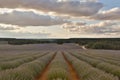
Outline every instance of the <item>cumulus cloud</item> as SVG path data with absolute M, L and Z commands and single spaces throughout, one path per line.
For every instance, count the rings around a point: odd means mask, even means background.
M 21 28 L 15 25 L 5 24 L 0 24 L 0 30 L 17 30 L 21 29 Z
M 120 20 L 120 8 L 118 6 L 117 8 L 113 8 L 109 10 L 103 11 L 102 11 L 91 17 L 91 18 L 99 20 Z
M 84 22 L 72 22 L 70 23 L 66 23 L 61 26 L 65 29 L 70 29 L 80 26 L 87 24 Z
M 88 26 L 93 27 L 103 27 L 115 25 L 118 23 L 115 21 L 102 21 L 104 22 L 100 22 L 95 24 L 91 24 Z
M 117 24 L 119 23 L 112 21 L 114 22 L 108 21 L 102 21 L 104 22 L 100 22 L 95 24 L 84 25 L 80 26 L 75 26 L 69 27 L 69 26 L 66 28 L 64 28 L 71 32 L 76 33 L 89 34 L 109 34 L 116 33 L 120 33 L 120 25 Z
M 79 30 L 83 30 L 85 32 L 95 34 L 102 34 L 115 33 L 120 32 L 120 28 L 115 26 L 116 25 L 118 24 L 115 22 L 107 21 L 102 22 L 98 23 L 85 26 L 84 27 L 80 27 Z
M 120 19 L 120 9 L 119 7 L 113 8 L 109 10 L 104 10 L 101 8 L 105 6 L 101 3 L 103 1 L 95 0 L 0 0 L 0 32 L 3 31 L 3 32 L 5 31 L 11 33 L 12 36 L 19 36 L 24 37 L 29 36 L 29 37 L 33 36 L 40 37 L 45 36 L 47 37 L 52 34 L 49 33 L 35 32 L 32 32 L 26 29 L 28 31 L 23 31 L 25 30 L 20 28 L 28 28 L 29 26 L 33 28 L 35 26 L 45 26 L 62 25 L 63 28 L 71 32 L 72 33 L 86 34 L 90 35 L 97 34 L 120 34 L 120 26 L 119 22 L 113 22 L 115 21 L 119 21 Z M 89 23 L 90 20 L 94 19 L 92 20 L 94 20 L 92 24 Z M 48 32 L 50 32 L 52 28 L 50 29 L 46 28 Z M 97 21 L 101 21 L 104 20 L 106 21 L 96 23 Z M 82 20 L 87 22 L 80 22 L 78 21 L 83 21 Z M 40 28 L 37 27 L 39 32 L 39 30 Z M 7 8 L 4 10 L 2 9 Z M 89 24 L 85 23 L 88 22 Z M 40 13 L 41 11 L 42 13 L 42 14 Z M 57 31 L 54 32 L 57 33 Z M 17 9 L 22 9 L 20 10 Z M 67 32 L 62 32 L 65 33 Z
M 62 1 L 52 0 L 0 0 L 0 7 L 3 8 L 22 8 L 33 9 L 42 11 L 47 12 L 54 12 L 58 14 L 65 14 L 75 16 L 90 16 L 96 14 L 103 6 L 103 4 L 95 0 L 86 0 L 83 2 L 82 2 L 83 0 L 82 1 L 78 1 L 74 0 L 75 1 L 67 0 Z
M 0 23 L 9 24 L 23 26 L 46 26 L 57 25 L 62 24 L 67 22 L 67 21 L 57 17 L 52 17 L 48 15 L 45 15 L 37 14 L 31 11 L 18 11 L 14 10 L 11 12 L 7 12 L 2 14 L 1 12 L 0 17 Z

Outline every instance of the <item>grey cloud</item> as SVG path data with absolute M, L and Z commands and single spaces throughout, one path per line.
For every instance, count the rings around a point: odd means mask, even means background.
M 15 11 L 14 9 L 14 11 L 2 14 L 0 14 L 0 23 L 9 24 L 21 26 L 46 26 L 57 25 L 62 24 L 67 22 L 67 21 L 57 17 L 52 17 L 47 15 L 43 15 L 37 14 L 31 11 L 22 11 L 24 12 L 20 11 Z
M 96 14 L 103 6 L 103 4 L 99 2 L 93 0 L 89 0 L 85 2 L 75 1 L 77 0 L 72 1 L 68 1 L 68 0 L 67 1 L 63 1 L 59 2 L 56 0 L 0 0 L 0 7 L 3 8 L 21 8 L 34 9 L 46 12 L 54 12 L 60 14 L 65 14 L 75 16 L 90 16 Z
M 97 2 L 99 0 L 57 0 L 60 1 L 75 1 L 86 2 Z
M 82 34 L 80 33 L 85 34 L 109 34 L 116 33 L 120 33 L 120 25 L 118 24 L 116 23 L 118 22 L 105 21 L 103 22 L 102 22 L 94 24 L 79 26 L 75 26 L 69 27 L 69 26 L 66 28 L 65 29 L 69 30 L 71 32 L 75 33 L 79 33 Z
M 99 20 L 120 20 L 120 8 L 114 8 L 109 10 L 103 11 L 102 11 L 91 17 L 92 19 Z

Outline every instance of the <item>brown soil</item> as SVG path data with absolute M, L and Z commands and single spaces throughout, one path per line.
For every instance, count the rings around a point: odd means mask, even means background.
M 75 70 L 72 65 L 65 56 L 63 52 L 63 55 L 68 65 L 70 74 L 72 79 L 70 80 L 79 80 L 79 78 Z
M 51 60 L 47 65 L 45 69 L 43 70 L 42 74 L 41 74 L 34 80 L 47 80 L 47 77 L 46 77 L 49 70 L 49 68 L 50 64 L 55 57 L 56 55 L 56 53 L 55 53 Z
M 76 72 L 75 71 L 75 70 L 72 65 L 67 59 L 64 54 L 63 52 L 63 54 L 64 58 L 67 63 L 67 64 L 69 68 L 70 75 L 72 79 L 70 80 L 79 80 L 79 78 Z M 50 64 L 55 57 L 57 55 L 55 54 L 51 60 L 47 65 L 45 69 L 43 70 L 42 74 L 41 74 L 35 79 L 38 80 L 47 80 L 47 74 L 49 70 L 50 66 Z

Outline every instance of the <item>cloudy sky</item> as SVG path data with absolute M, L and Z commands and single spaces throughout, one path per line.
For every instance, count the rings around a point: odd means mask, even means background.
M 120 38 L 120 0 L 0 0 L 0 37 L 20 38 L 67 38 L 100 38 L 105 37 L 103 38 L 110 37 L 116 37 Z

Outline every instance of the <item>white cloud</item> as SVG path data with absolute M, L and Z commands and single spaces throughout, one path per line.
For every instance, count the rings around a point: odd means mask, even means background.
M 76 27 L 85 25 L 87 23 L 83 22 L 73 22 L 69 23 L 66 23 L 61 26 L 65 29 L 71 29 Z
M 98 2 L 95 0 L 85 0 L 83 3 L 83 0 L 81 1 L 75 1 L 77 0 L 72 1 L 66 0 L 68 1 L 63 1 L 59 2 L 56 0 L 0 0 L 0 7 L 3 8 L 20 8 L 33 9 L 46 12 L 54 12 L 58 14 L 65 14 L 75 16 L 90 16 L 96 14 L 103 6 L 103 4 L 99 2 Z
M 21 29 L 21 28 L 15 25 L 5 24 L 0 24 L 0 30 L 17 30 Z

